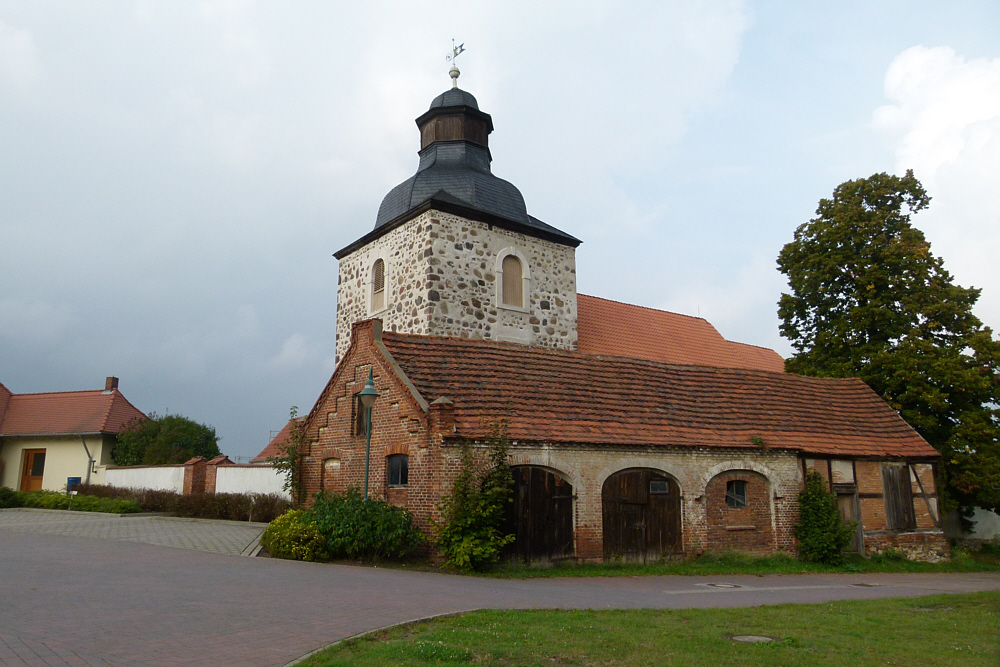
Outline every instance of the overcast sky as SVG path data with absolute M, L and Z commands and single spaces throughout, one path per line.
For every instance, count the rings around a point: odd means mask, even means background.
M 465 43 L 460 83 L 493 118 L 493 172 L 520 187 L 531 214 L 585 241 L 577 252 L 579 292 L 705 317 L 729 339 L 790 351 L 777 329 L 776 303 L 785 284 L 774 263 L 781 248 L 839 183 L 883 171 L 900 174 L 912 167 L 934 200 L 915 220 L 961 285 L 984 288 L 976 313 L 989 325 L 1000 329 L 1000 70 L 1000 3 L 993 1 L 679 2 L 166 2 L 0 1 L 0 381 L 15 393 L 102 388 L 105 375 L 118 375 L 125 395 L 142 411 L 179 413 L 215 426 L 230 457 L 254 455 L 285 422 L 291 405 L 308 412 L 334 368 L 337 267 L 331 254 L 371 230 L 383 194 L 416 171 L 419 136 L 413 121 L 449 85 L 447 55 L 453 38 Z

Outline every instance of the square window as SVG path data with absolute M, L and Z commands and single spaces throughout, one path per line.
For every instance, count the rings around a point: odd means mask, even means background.
M 654 479 L 649 482 L 649 493 L 654 494 L 670 494 L 669 481 L 665 479 Z
M 387 477 L 389 487 L 407 486 L 408 482 L 408 455 L 393 455 L 388 457 L 388 473 Z
M 746 480 L 732 480 L 727 482 L 726 500 L 727 504 L 730 508 L 743 508 L 747 507 L 746 494 Z

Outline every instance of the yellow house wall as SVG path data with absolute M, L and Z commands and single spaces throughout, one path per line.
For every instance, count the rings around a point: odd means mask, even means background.
M 0 446 L 0 485 L 15 489 L 19 488 L 22 472 L 24 449 L 46 449 L 46 454 L 42 484 L 43 490 L 64 491 L 68 477 L 80 477 L 83 482 L 87 482 L 88 458 L 80 436 L 4 437 Z M 104 483 L 104 473 L 110 459 L 113 437 L 98 435 L 83 436 L 96 465 L 91 467 L 89 483 L 100 484 Z

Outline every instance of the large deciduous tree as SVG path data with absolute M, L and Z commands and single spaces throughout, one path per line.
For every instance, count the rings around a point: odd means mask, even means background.
M 933 255 L 923 233 L 911 225 L 910 215 L 927 207 L 931 200 L 911 170 L 902 177 L 882 173 L 839 185 L 830 199 L 821 199 L 815 218 L 800 226 L 778 257 L 779 270 L 787 276 L 791 294 L 782 294 L 779 303 L 780 333 L 791 341 L 796 353 L 785 363 L 787 371 L 820 377 L 860 377 L 942 454 L 943 493 L 950 506 L 1000 508 L 1000 343 L 972 312 L 981 290 L 956 286 L 941 259 Z
M 159 416 L 154 413 L 148 419 L 131 421 L 120 433 L 112 453 L 112 458 L 117 465 L 153 465 L 182 463 L 196 456 L 211 458 L 220 454 L 218 439 L 214 428 L 179 415 L 168 415 Z

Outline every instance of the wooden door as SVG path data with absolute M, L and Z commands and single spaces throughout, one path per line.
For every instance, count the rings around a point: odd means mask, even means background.
M 916 527 L 909 468 L 904 464 L 882 464 L 881 468 L 883 484 L 883 494 L 886 518 L 889 529 L 898 530 L 911 530 Z
M 508 513 L 506 533 L 515 535 L 515 541 L 507 549 L 508 555 L 524 562 L 555 560 L 574 556 L 572 506 L 573 492 L 572 485 L 557 475 L 545 469 L 533 466 L 519 466 L 511 469 L 515 484 L 513 500 Z
M 863 532 L 860 515 L 860 510 L 858 496 L 856 491 L 838 491 L 837 496 L 837 502 L 839 511 L 842 519 L 846 522 L 854 522 L 855 526 L 848 551 L 858 553 L 862 553 L 863 545 Z
M 617 473 L 608 478 L 602 490 L 602 502 L 604 555 L 605 559 L 619 558 L 646 562 L 659 560 L 663 556 L 682 552 L 679 487 L 674 480 L 661 473 L 651 470 L 631 470 Z
M 20 491 L 38 491 L 42 489 L 42 483 L 46 451 L 45 449 L 31 449 L 23 451 L 22 472 Z

